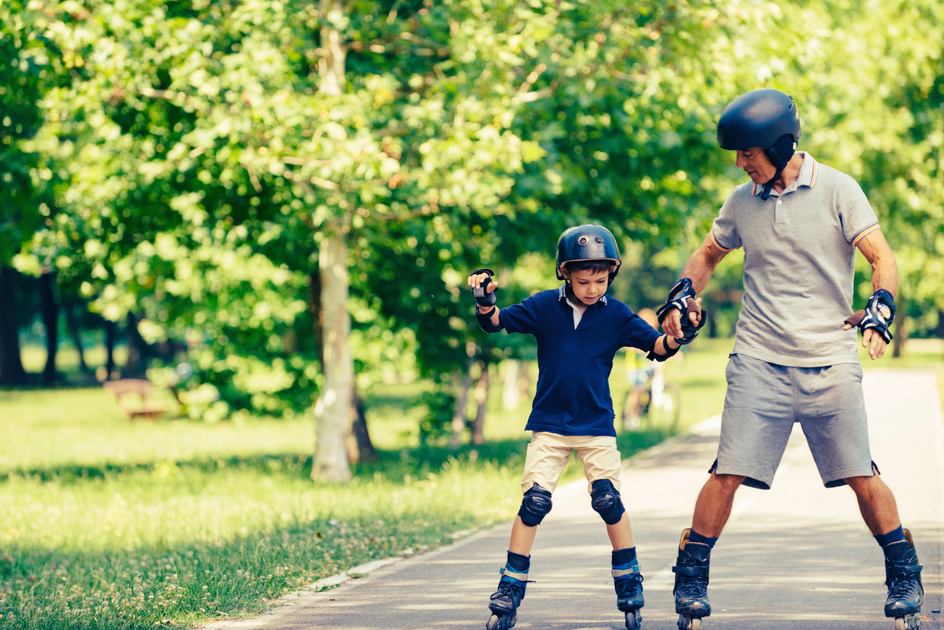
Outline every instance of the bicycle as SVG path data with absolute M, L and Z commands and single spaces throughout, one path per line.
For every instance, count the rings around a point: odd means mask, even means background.
M 638 355 L 634 354 L 631 368 L 627 373 L 627 378 L 632 385 L 625 395 L 621 409 L 621 420 L 624 429 L 628 431 L 664 427 L 675 430 L 679 421 L 681 402 L 681 391 L 678 385 L 666 382 L 664 378 L 663 365 L 657 362 L 649 362 L 645 365 L 638 365 Z

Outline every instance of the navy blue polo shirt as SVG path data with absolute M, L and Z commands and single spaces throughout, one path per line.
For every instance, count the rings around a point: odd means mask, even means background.
M 608 296 L 586 309 L 578 325 L 574 327 L 574 310 L 567 302 L 562 288 L 542 291 L 513 306 L 502 308 L 499 313 L 500 322 L 507 332 L 532 334 L 536 338 L 539 373 L 537 388 L 526 430 L 542 431 L 571 436 L 615 436 L 614 413 L 608 382 L 616 352 L 627 345 L 650 353 L 660 334 L 626 305 Z

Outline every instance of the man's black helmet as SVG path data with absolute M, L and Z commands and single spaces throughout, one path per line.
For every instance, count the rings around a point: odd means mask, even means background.
M 761 147 L 774 166 L 784 166 L 793 155 L 801 134 L 801 127 L 795 103 L 791 97 L 775 89 L 756 89 L 739 96 L 726 107 L 719 120 L 717 135 L 720 147 L 727 150 L 743 150 L 753 147 Z
M 599 225 L 580 225 L 568 229 L 560 236 L 557 246 L 556 269 L 558 279 L 563 281 L 564 277 L 561 271 L 561 267 L 568 262 L 606 260 L 611 261 L 616 267 L 608 274 L 611 282 L 617 275 L 621 261 L 616 240 L 610 231 Z

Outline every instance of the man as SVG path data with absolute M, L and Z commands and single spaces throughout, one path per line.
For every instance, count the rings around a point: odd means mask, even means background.
M 856 495 L 862 517 L 885 553 L 888 595 L 884 614 L 896 618 L 896 628 L 917 627 L 922 594 L 919 564 L 910 532 L 903 530 L 893 494 L 881 479 L 870 454 L 855 328 L 861 329 L 863 342 L 873 360 L 881 357 L 892 337 L 889 329 L 894 317 L 898 277 L 896 261 L 861 188 L 851 177 L 815 161 L 809 154 L 796 151 L 801 125 L 792 97 L 770 88 L 745 93 L 727 106 L 718 123 L 719 146 L 736 152 L 736 163 L 752 180 L 735 188 L 725 202 L 707 238 L 682 269 L 682 278 L 658 313 L 663 330 L 671 336 L 682 336 L 681 319 L 689 301 L 704 289 L 718 263 L 734 248 L 744 248 L 744 293 L 733 350 L 726 372 L 728 383 L 717 458 L 696 502 L 691 528 L 683 531 L 676 566 L 675 596 L 680 628 L 697 630 L 711 611 L 707 596 L 709 555 L 729 516 L 736 491 L 742 484 L 769 490 L 795 421 L 800 423 L 826 488 L 848 485 Z M 873 293 L 865 309 L 848 318 L 852 310 L 855 250 L 861 252 L 872 266 Z

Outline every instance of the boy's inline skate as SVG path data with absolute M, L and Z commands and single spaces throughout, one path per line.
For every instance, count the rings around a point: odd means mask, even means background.
M 676 607 L 676 612 L 680 615 L 677 626 L 681 630 L 701 630 L 703 618 L 710 615 L 711 609 L 707 597 L 707 589 L 709 578 L 710 547 L 700 543 L 689 542 L 689 529 L 685 529 L 680 540 L 677 563 L 672 570 L 676 574 L 674 591 Z
M 920 627 L 920 613 L 923 591 L 920 575 L 922 568 L 918 560 L 911 533 L 905 529 L 905 540 L 888 545 L 885 549 L 886 584 L 888 588 L 888 597 L 884 608 L 886 617 L 895 618 L 895 630 L 914 630 Z
M 641 619 L 640 610 L 644 605 L 644 601 L 642 585 L 643 578 L 639 571 L 638 564 L 634 563 L 633 569 L 622 571 L 613 570 L 615 592 L 617 596 L 617 608 L 625 614 L 625 622 L 628 630 L 639 630 L 641 626 Z
M 511 571 L 507 568 L 501 568 L 502 575 L 496 591 L 490 597 L 489 609 L 493 612 L 486 624 L 486 630 L 508 630 L 516 624 L 517 618 L 516 612 L 525 595 L 528 574 Z

